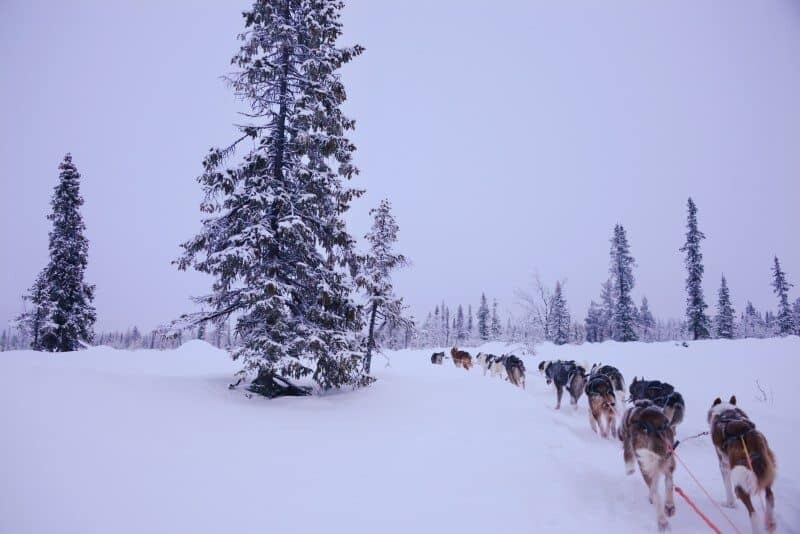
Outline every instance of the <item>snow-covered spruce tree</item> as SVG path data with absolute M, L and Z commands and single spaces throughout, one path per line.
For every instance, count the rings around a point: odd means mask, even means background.
M 723 275 L 721 279 L 721 283 L 718 295 L 717 310 L 717 314 L 714 321 L 715 325 L 716 335 L 718 338 L 731 339 L 735 338 L 734 317 L 734 309 L 732 305 L 726 279 Z
M 84 282 L 84 275 L 88 262 L 88 241 L 84 235 L 85 227 L 80 209 L 84 201 L 80 193 L 80 175 L 68 152 L 60 165 L 59 181 L 55 188 L 51 202 L 52 212 L 47 216 L 53 225 L 49 235 L 49 262 L 37 279 L 28 297 L 34 305 L 33 311 L 34 319 L 24 315 L 20 318 L 26 325 L 39 324 L 34 348 L 53 352 L 75 351 L 92 342 L 94 336 L 93 327 L 97 315 L 92 304 L 95 287 Z
M 603 341 L 604 338 L 603 333 L 604 326 L 603 324 L 602 311 L 595 301 L 592 300 L 588 309 L 586 318 L 585 319 L 585 329 L 586 335 L 585 340 L 591 343 Z
M 459 304 L 456 317 L 455 322 L 456 344 L 462 345 L 466 339 L 466 329 L 463 309 L 462 305 Z
M 609 279 L 601 285 L 601 292 L 600 299 L 601 303 L 600 327 L 600 337 L 597 341 L 603 341 L 607 339 L 612 339 L 613 335 L 614 313 L 616 302 L 612 279 Z
M 795 334 L 800 335 L 800 296 L 795 301 L 793 305 L 793 320 L 795 328 Z
M 653 340 L 653 333 L 656 326 L 655 318 L 649 308 L 649 304 L 646 296 L 643 296 L 641 305 L 639 311 L 638 322 L 641 333 L 641 339 L 648 342 Z
M 687 299 L 686 318 L 690 336 L 695 340 L 709 338 L 709 333 L 710 321 L 705 312 L 707 306 L 704 300 L 702 285 L 702 279 L 704 271 L 700 249 L 700 243 L 706 236 L 698 229 L 697 216 L 697 207 L 690 197 L 687 202 L 688 211 L 686 241 L 680 251 L 686 253 L 685 262 L 687 273 L 686 285 L 687 293 Z
M 613 291 L 616 298 L 614 305 L 612 334 L 613 340 L 625 342 L 638 340 L 635 328 L 634 305 L 631 294 L 635 282 L 632 269 L 635 264 L 634 258 L 630 255 L 629 246 L 623 225 L 617 224 L 611 241 L 612 245 L 610 254 L 611 258 L 610 272 L 613 285 Z
M 471 340 L 474 334 L 474 324 L 472 308 L 470 303 L 468 306 L 466 332 L 467 337 Z
M 50 303 L 49 298 L 47 273 L 44 269 L 37 277 L 33 285 L 23 299 L 30 303 L 31 308 L 17 318 L 18 328 L 27 334 L 30 341 L 30 348 L 39 351 L 44 350 L 45 343 L 49 346 L 53 344 L 53 326 L 50 320 Z
M 765 325 L 761 316 L 757 311 L 751 301 L 748 301 L 746 305 L 745 312 L 743 312 L 741 320 L 741 337 L 747 338 L 754 337 L 760 338 L 765 336 Z
M 789 335 L 794 333 L 794 323 L 791 309 L 788 297 L 788 292 L 792 284 L 788 282 L 786 275 L 782 270 L 777 256 L 774 257 L 773 276 L 772 284 L 774 292 L 778 298 L 778 312 L 776 318 L 777 333 L 782 336 Z
M 490 312 L 485 294 L 482 293 L 480 305 L 477 312 L 478 332 L 479 339 L 482 341 L 489 341 L 490 329 L 489 318 Z
M 494 299 L 492 308 L 491 321 L 489 328 L 489 335 L 491 340 L 496 341 L 500 339 L 502 335 L 502 328 L 499 317 L 497 309 L 497 301 L 498 300 Z
M 554 344 L 561 345 L 568 343 L 570 339 L 570 331 L 571 321 L 566 302 L 563 296 L 561 283 L 557 281 L 553 295 L 550 317 L 551 324 L 549 330 Z
M 212 294 L 196 299 L 209 311 L 194 317 L 192 323 L 234 317 L 240 346 L 233 350 L 232 358 L 243 362 L 242 374 L 258 373 L 250 389 L 271 396 L 295 390 L 290 381 L 310 376 L 323 389 L 363 385 L 370 381 L 363 372 L 362 314 L 354 302 L 352 280 L 358 261 L 342 215 L 361 191 L 346 187 L 345 181 L 358 172 L 351 159 L 355 148 L 346 135 L 355 125 L 340 109 L 347 96 L 337 71 L 364 50 L 359 46 L 337 47 L 336 42 L 342 32 L 340 0 L 257 0 L 244 14 L 245 30 L 239 37 L 243 43 L 231 62 L 238 68 L 228 79 L 237 96 L 248 104 L 251 124 L 240 126 L 241 136 L 226 149 L 213 148 L 204 160 L 204 172 L 199 178 L 206 196 L 201 208 L 207 215 L 200 233 L 182 245 L 184 252 L 176 264 L 183 270 L 191 267 L 215 277 Z M 222 168 L 233 157 L 238 161 L 228 168 Z M 237 154 L 240 146 L 247 146 L 245 154 Z
M 409 325 L 409 321 L 403 314 L 404 307 L 402 299 L 394 294 L 392 279 L 392 271 L 407 265 L 407 259 L 401 254 L 394 252 L 393 248 L 397 240 L 398 225 L 391 212 L 391 203 L 384 198 L 377 207 L 369 211 L 373 218 L 372 230 L 364 236 L 369 246 L 369 251 L 361 258 L 359 273 L 356 278 L 356 284 L 366 293 L 367 301 L 368 325 L 366 353 L 364 363 L 364 372 L 370 374 L 372 353 L 377 346 L 375 333 L 376 321 L 381 321 L 380 328 L 388 327 L 389 329 L 404 328 Z

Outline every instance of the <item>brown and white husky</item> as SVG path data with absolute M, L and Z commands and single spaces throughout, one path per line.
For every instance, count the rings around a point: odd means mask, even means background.
M 655 506 L 659 531 L 668 529 L 668 517 L 675 514 L 673 475 L 675 468 L 675 461 L 672 451 L 674 440 L 674 429 L 661 408 L 648 400 L 639 400 L 625 412 L 620 428 L 619 436 L 623 443 L 623 452 L 627 475 L 635 471 L 634 457 L 649 491 L 650 502 Z M 658 488 L 662 474 L 664 476 L 665 496 L 663 500 Z
M 766 499 L 765 525 L 767 532 L 774 532 L 776 525 L 774 515 L 774 495 L 771 487 L 776 476 L 776 460 L 763 434 L 756 429 L 755 425 L 742 410 L 736 406 L 736 399 L 733 395 L 727 403 L 722 402 L 720 398 L 715 399 L 708 413 L 708 419 L 712 441 L 715 447 L 726 493 L 726 506 L 735 507 L 734 493 L 743 503 L 747 509 L 754 534 L 762 532 L 758 515 L 752 503 L 752 497 L 764 490 Z
M 597 374 L 589 378 L 585 386 L 585 391 L 589 405 L 589 411 L 590 425 L 593 431 L 600 434 L 602 438 L 617 437 L 616 422 L 617 413 L 616 402 L 616 397 L 613 384 L 607 376 L 602 374 Z

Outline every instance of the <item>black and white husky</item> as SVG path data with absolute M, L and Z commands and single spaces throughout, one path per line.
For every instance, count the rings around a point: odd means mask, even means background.
M 651 401 L 658 406 L 662 408 L 664 413 L 670 421 L 670 425 L 674 429 L 682 422 L 685 411 L 685 404 L 682 395 L 676 391 L 672 385 L 668 383 L 655 380 L 651 380 L 639 379 L 635 377 L 629 388 L 631 402 L 646 399 Z

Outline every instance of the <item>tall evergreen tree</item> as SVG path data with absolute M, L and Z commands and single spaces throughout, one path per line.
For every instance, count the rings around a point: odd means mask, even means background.
M 485 341 L 489 341 L 490 331 L 489 316 L 490 312 L 485 294 L 482 293 L 480 305 L 477 312 L 478 332 L 480 340 Z
M 399 328 L 403 329 L 409 326 L 409 321 L 403 314 L 403 300 L 395 295 L 391 275 L 393 271 L 408 264 L 404 255 L 394 252 L 393 248 L 397 240 L 398 225 L 391 212 L 391 204 L 384 198 L 377 207 L 369 212 L 374 218 L 371 230 L 365 237 L 370 248 L 368 253 L 361 258 L 359 273 L 356 278 L 357 285 L 364 290 L 367 296 L 368 326 L 367 343 L 364 368 L 366 374 L 370 374 L 372 353 L 376 346 L 375 328 L 377 319 L 392 329 Z
M 468 307 L 467 319 L 467 323 L 466 328 L 468 338 L 473 338 L 474 328 L 474 324 L 472 308 L 470 303 Z
M 499 340 L 502 334 L 502 329 L 497 310 L 497 301 L 495 298 L 493 302 L 490 329 L 490 339 L 495 340 Z
M 717 314 L 715 319 L 716 333 L 717 337 L 721 338 L 730 339 L 734 338 L 735 334 L 734 325 L 734 309 L 732 305 L 726 280 L 723 274 L 721 279 L 721 283 L 718 295 Z
M 561 282 L 556 282 L 550 314 L 551 325 L 549 331 L 552 337 L 553 344 L 562 345 L 569 342 L 571 321 L 566 302 L 563 296 Z
M 612 336 L 614 340 L 625 342 L 638 340 L 635 328 L 634 305 L 631 294 L 635 282 L 632 270 L 636 260 L 631 256 L 625 231 L 622 225 L 616 224 L 612 239 L 610 272 L 613 285 L 613 290 L 616 300 L 614 304 L 613 325 Z
M 702 279 L 704 271 L 700 249 L 700 243 L 706 236 L 698 229 L 696 205 L 690 197 L 687 203 L 688 212 L 686 242 L 680 250 L 686 253 L 685 262 L 687 273 L 686 285 L 687 293 L 687 306 L 686 311 L 687 327 L 693 340 L 709 338 L 709 319 L 705 312 L 707 306 L 704 300 L 702 285 Z
M 649 308 L 649 304 L 645 295 L 642 299 L 641 306 L 639 310 L 638 319 L 640 329 L 642 333 L 642 339 L 645 341 L 652 341 L 653 334 L 656 324 L 655 318 Z
M 781 269 L 777 255 L 774 259 L 773 274 L 773 289 L 779 301 L 778 312 L 776 317 L 777 333 L 782 336 L 794 333 L 794 323 L 788 297 L 788 292 L 792 284 L 788 282 L 786 275 Z
M 80 209 L 84 202 L 80 192 L 80 175 L 68 152 L 60 165 L 59 181 L 55 188 L 51 202 L 52 212 L 47 216 L 53 225 L 49 235 L 49 263 L 38 277 L 27 298 L 33 305 L 32 311 L 18 318 L 31 332 L 35 331 L 32 349 L 62 352 L 78 350 L 84 345 L 92 342 L 94 336 L 93 327 L 97 316 L 93 306 L 94 286 L 84 282 L 84 275 L 88 262 L 88 241 L 84 235 L 85 227 Z
M 346 136 L 355 124 L 340 110 L 347 96 L 338 70 L 364 50 L 360 46 L 337 47 L 336 42 L 342 32 L 340 0 L 256 0 L 244 16 L 245 31 L 239 36 L 242 44 L 232 61 L 238 70 L 228 79 L 237 96 L 249 106 L 251 123 L 240 127 L 242 135 L 226 149 L 213 148 L 203 162 L 205 171 L 199 178 L 206 196 L 200 208 L 207 214 L 200 234 L 183 244 L 184 253 L 176 263 L 181 270 L 191 267 L 215 277 L 212 293 L 197 300 L 210 310 L 194 318 L 194 322 L 234 317 L 240 346 L 232 352 L 233 359 L 243 361 L 243 373 L 258 373 L 253 390 L 270 396 L 285 393 L 292 380 L 310 376 L 322 389 L 362 385 L 369 381 L 363 372 L 362 314 L 353 300 L 352 276 L 358 264 L 353 242 L 342 217 L 360 191 L 347 187 L 344 182 L 358 172 L 351 159 L 355 147 Z M 233 167 L 223 169 L 224 163 L 245 146 Z

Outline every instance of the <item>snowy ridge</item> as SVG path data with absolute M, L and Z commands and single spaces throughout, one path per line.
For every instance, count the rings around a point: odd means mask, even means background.
M 800 338 L 780 339 L 694 342 L 687 348 L 671 343 L 611 343 L 538 347 L 536 356 L 524 356 L 528 372 L 526 392 L 483 374 L 479 367 L 466 372 L 446 360 L 443 366 L 430 365 L 430 350 L 399 350 L 376 357 L 372 365 L 379 382 L 361 391 L 298 399 L 251 399 L 226 387 L 237 367 L 226 354 L 202 342 L 191 342 L 174 351 L 121 351 L 100 347 L 76 353 L 48 354 L 25 351 L 0 353 L 0 458 L 0 532 L 399 532 L 584 532 L 589 524 L 594 532 L 655 532 L 655 516 L 640 475 L 625 476 L 620 443 L 602 440 L 590 431 L 584 396 L 576 412 L 568 405 L 554 411 L 555 395 L 535 371 L 539 359 L 563 358 L 607 363 L 619 367 L 629 383 L 635 375 L 669 381 L 684 394 L 688 412 L 678 431 L 679 439 L 706 430 L 705 413 L 714 397 L 736 394 L 740 404 L 766 436 L 777 457 L 776 506 L 779 533 L 800 530 L 800 462 L 791 455 L 800 419 L 793 406 Z M 707 437 L 682 442 L 677 451 L 713 496 L 725 498 L 714 451 Z M 674 479 L 725 532 L 724 521 L 679 465 Z M 703 532 L 706 528 L 677 495 L 677 514 L 671 519 L 672 533 Z M 742 506 L 726 512 L 743 532 L 750 531 L 746 513 Z M 488 344 L 479 350 L 499 353 L 509 351 L 503 344 Z

